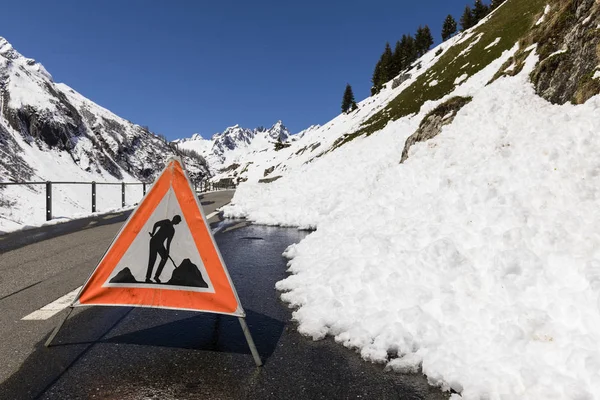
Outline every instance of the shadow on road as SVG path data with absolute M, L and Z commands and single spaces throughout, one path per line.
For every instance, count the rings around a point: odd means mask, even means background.
M 0 254 L 31 244 L 39 242 L 67 234 L 106 225 L 122 222 L 128 218 L 132 210 L 107 214 L 100 214 L 78 219 L 71 220 L 61 223 L 32 228 L 14 232 L 4 233 L 0 232 Z
M 44 347 L 45 338 L 35 345 L 35 349 L 16 373 L 0 385 L 0 393 L 7 398 L 39 398 L 95 346 L 110 345 L 115 350 L 120 345 L 136 345 L 136 353 L 156 354 L 152 363 L 160 363 L 165 354 L 156 348 L 169 348 L 189 350 L 198 350 L 195 357 L 201 362 L 204 352 L 233 353 L 246 355 L 251 361 L 251 355 L 237 317 L 211 314 L 197 314 L 190 317 L 131 332 L 104 337 L 130 314 L 130 319 L 148 321 L 153 313 L 155 319 L 163 317 L 171 311 L 125 308 L 95 308 L 85 309 L 69 319 L 57 337 L 54 345 L 49 348 Z M 273 353 L 284 330 L 285 323 L 257 312 L 247 310 L 247 322 L 252 333 L 261 357 L 266 364 Z M 138 364 L 138 370 L 143 371 L 148 360 L 144 358 L 129 357 L 128 363 Z M 105 360 L 107 369 L 121 361 L 118 357 L 111 360 Z M 104 364 L 96 361 L 95 366 L 102 371 Z M 146 315 L 136 316 L 135 311 Z
M 61 338 L 68 337 L 78 342 L 72 346 L 65 346 L 61 349 L 56 346 L 47 348 L 43 345 L 50 333 L 35 345 L 35 349 L 26 360 L 18 371 L 9 378 L 0 384 L 0 392 L 5 399 L 34 399 L 38 398 L 81 358 L 87 353 L 90 348 L 112 329 L 116 326 L 131 312 L 131 308 L 91 309 L 77 314 L 66 323 L 55 342 L 60 343 Z M 90 329 L 81 329 L 82 326 L 88 326 L 95 320 L 95 325 Z
M 210 314 L 199 314 L 194 316 L 177 321 L 112 337 L 100 342 L 111 343 L 128 344 L 198 350 L 237 353 L 251 355 L 239 323 L 236 317 Z M 284 329 L 286 323 L 247 309 L 247 323 L 251 331 L 260 355 L 265 363 L 274 351 Z

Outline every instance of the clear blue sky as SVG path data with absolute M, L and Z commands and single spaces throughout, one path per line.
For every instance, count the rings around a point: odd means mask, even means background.
M 16 1 L 2 0 L 0 32 L 19 52 L 42 63 L 58 82 L 66 83 L 87 97 L 121 116 L 174 139 L 198 132 L 207 137 L 237 123 L 245 127 L 269 126 L 280 119 L 295 133 L 313 124 L 323 124 L 338 114 L 346 82 L 352 84 L 357 101 L 368 97 L 372 70 L 387 41 L 393 45 L 404 33 L 414 33 L 419 24 L 428 24 L 438 44 L 442 21 L 449 12 L 458 20 L 466 4 L 472 4 L 471 0 L 387 1 L 268 0 L 211 1 L 203 0 L 55 0 Z

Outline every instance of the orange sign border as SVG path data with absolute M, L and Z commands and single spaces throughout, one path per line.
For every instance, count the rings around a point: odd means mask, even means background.
M 245 314 L 223 260 L 214 240 L 202 208 L 193 192 L 188 178 L 179 159 L 175 158 L 170 160 L 158 179 L 120 230 L 100 262 L 83 287 L 73 305 L 78 306 L 94 305 L 147 307 L 210 312 L 244 317 Z M 188 226 L 200 255 L 214 288 L 214 293 L 167 289 L 128 287 L 102 287 L 112 272 L 141 230 L 156 208 L 171 187 L 172 187 L 183 214 L 183 220 Z

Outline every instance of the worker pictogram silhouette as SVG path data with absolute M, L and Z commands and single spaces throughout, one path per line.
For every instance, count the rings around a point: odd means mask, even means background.
M 176 215 L 170 220 L 167 219 L 156 222 L 150 235 L 151 236 L 149 249 L 150 249 L 147 273 L 146 276 L 146 283 L 152 283 L 151 279 L 152 273 L 157 256 L 160 255 L 161 259 L 153 279 L 158 283 L 162 283 L 159 278 L 167 261 L 170 257 L 170 247 L 175 231 L 174 226 L 181 222 L 181 216 Z

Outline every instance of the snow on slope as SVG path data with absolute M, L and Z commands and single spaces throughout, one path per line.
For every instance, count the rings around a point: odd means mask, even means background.
M 0 37 L 0 155 L 0 181 L 45 181 L 150 182 L 162 168 L 166 159 L 176 153 L 166 142 L 142 127 L 125 120 L 87 99 L 66 85 L 54 82 L 42 65 L 21 55 L 4 39 Z M 0 231 L 9 231 L 29 225 L 39 225 L 45 221 L 45 187 L 41 185 L 0 187 Z M 53 190 L 54 217 L 71 217 L 91 212 L 91 185 L 54 185 Z M 99 212 L 121 207 L 120 186 L 99 186 L 97 188 L 97 208 Z M 199 179 L 208 173 L 204 160 L 191 157 L 184 157 L 191 177 Z M 126 203 L 131 206 L 141 199 L 142 189 L 140 185 L 126 187 Z
M 205 139 L 198 133 L 194 133 L 190 138 L 178 139 L 174 140 L 173 143 L 176 143 L 178 146 L 195 151 L 201 154 L 208 154 L 213 146 L 213 141 L 209 139 Z
M 286 251 L 292 276 L 277 284 L 283 299 L 300 308 L 293 313 L 301 332 L 317 339 L 329 334 L 346 346 L 359 348 L 364 359 L 387 363 L 393 369 L 424 372 L 432 383 L 461 392 L 464 398 L 565 399 L 578 392 L 583 399 L 600 397 L 600 238 L 596 231 L 600 218 L 600 169 L 595 156 L 600 150 L 599 98 L 583 106 L 553 106 L 536 96 L 527 81 L 527 71 L 516 78 L 501 79 L 486 90 L 480 91 L 438 138 L 416 146 L 406 163 L 398 166 L 399 150 L 418 122 L 418 117 L 394 122 L 371 138 L 356 140 L 310 166 L 269 185 L 242 185 L 227 215 L 244 216 L 261 223 L 319 227 L 317 231 Z M 388 354 L 398 353 L 403 356 L 389 361 Z
M 341 114 L 324 125 L 318 125 L 312 126 L 296 135 L 291 136 L 287 143 L 289 146 L 276 151 L 270 146 L 256 146 L 242 156 L 229 159 L 229 164 L 234 162 L 240 164 L 237 168 L 228 171 L 221 175 L 217 174 L 216 178 L 228 176 L 234 176 L 240 181 L 257 182 L 264 178 L 276 179 L 319 158 L 331 150 L 332 146 L 346 134 L 356 130 L 374 114 L 379 111 L 437 62 L 442 54 L 453 45 L 465 37 L 460 35 L 447 41 L 441 46 L 442 52 L 437 55 L 435 51 L 431 51 L 414 64 L 413 68 L 407 72 L 410 78 L 393 89 L 390 81 L 377 95 L 370 97 L 358 103 L 358 110 L 348 114 Z M 227 161 L 223 166 L 228 166 Z
M 457 399 L 600 399 L 600 236 L 597 232 L 600 214 L 600 166 L 596 156 L 600 150 L 600 96 L 594 97 L 583 105 L 553 105 L 537 96 L 528 78 L 537 58 L 531 54 L 519 76 L 501 78 L 486 87 L 487 83 L 516 47 L 439 101 L 426 103 L 417 115 L 400 118 L 368 138 L 360 137 L 313 162 L 288 171 L 281 179 L 269 184 L 241 184 L 226 215 L 233 217 L 243 216 L 260 223 L 319 228 L 316 232 L 286 250 L 291 276 L 277 284 L 284 300 L 294 306 L 300 332 L 318 339 L 330 334 L 344 346 L 358 349 L 365 359 L 385 363 L 389 369 L 425 373 L 432 384 L 461 393 L 451 395 Z M 413 133 L 429 110 L 449 97 L 469 95 L 474 98 L 436 138 L 414 145 L 405 164 L 398 164 L 406 138 Z M 337 118 L 349 129 L 352 123 L 343 115 Z
M 199 135 L 189 139 L 182 139 L 175 141 L 180 148 L 194 150 L 206 157 L 214 173 L 213 180 L 232 178 L 237 182 L 257 182 L 263 179 L 275 179 L 320 157 L 331 149 L 336 142 L 347 133 L 356 130 L 375 113 L 379 111 L 437 62 L 442 55 L 455 44 L 468 39 L 472 36 L 468 32 L 467 35 L 458 35 L 447 41 L 435 51 L 428 52 L 407 72 L 409 79 L 392 89 L 391 81 L 379 93 L 358 103 L 358 110 L 349 114 L 341 114 L 323 126 L 314 125 L 295 135 L 290 135 L 287 131 L 287 140 L 282 140 L 288 146 L 278 150 L 274 148 L 275 137 L 272 133 L 277 131 L 281 121 L 264 132 L 242 128 L 237 125 L 229 128 L 224 133 L 214 135 L 211 140 L 202 139 Z M 233 144 L 227 147 L 223 142 L 225 138 L 229 138 L 224 142 Z M 211 151 L 205 151 L 211 145 Z M 441 53 L 435 54 L 441 48 Z

